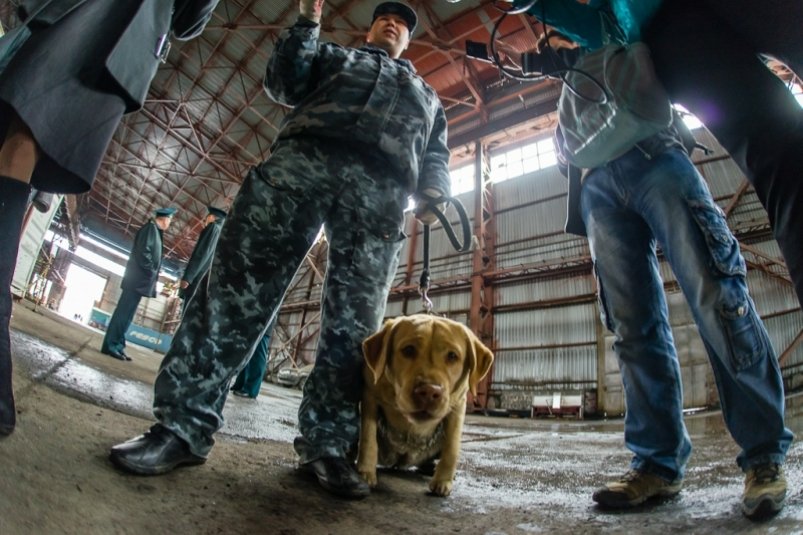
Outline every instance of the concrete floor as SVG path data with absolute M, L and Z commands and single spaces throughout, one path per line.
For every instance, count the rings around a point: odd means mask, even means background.
M 468 415 L 459 471 L 452 495 L 444 499 L 426 495 L 426 479 L 414 473 L 380 473 L 380 485 L 366 500 L 351 502 L 332 498 L 307 477 L 297 472 L 292 448 L 300 391 L 265 384 L 257 401 L 230 397 L 225 410 L 226 424 L 206 465 L 182 469 L 162 477 L 144 478 L 119 474 L 107 460 L 108 447 L 145 430 L 150 424 L 151 385 L 162 355 L 129 344 L 133 363 L 120 362 L 98 353 L 103 334 L 24 302 L 15 305 L 12 334 L 19 422 L 15 433 L 0 441 L 0 535 L 67 533 L 272 533 L 283 534 L 460 533 L 489 535 L 543 533 L 803 533 L 803 442 L 793 443 L 786 467 L 790 495 L 784 512 L 761 524 L 744 519 L 738 509 L 743 477 L 733 461 L 738 451 L 727 433 L 718 412 L 691 415 L 686 420 L 695 447 L 682 494 L 673 500 L 623 513 L 606 512 L 595 507 L 590 497 L 594 487 L 623 473 L 630 457 L 623 446 L 621 421 L 532 420 Z M 803 430 L 803 394 L 788 396 L 787 424 L 800 437 Z

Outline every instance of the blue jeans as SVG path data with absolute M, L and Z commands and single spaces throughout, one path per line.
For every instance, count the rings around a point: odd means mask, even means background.
M 668 480 L 681 479 L 692 447 L 682 418 L 683 398 L 679 363 L 674 345 L 656 250 L 659 242 L 690 307 L 714 370 L 725 424 L 741 450 L 736 462 L 743 470 L 767 462 L 782 463 L 794 435 L 784 426 L 784 392 L 779 366 L 766 331 L 747 292 L 745 261 L 719 207 L 715 204 L 701 176 L 683 151 L 672 147 L 649 160 L 637 148 L 585 177 L 580 201 L 598 281 L 603 321 L 613 333 L 626 401 L 625 444 L 634 454 L 632 468 L 653 473 Z

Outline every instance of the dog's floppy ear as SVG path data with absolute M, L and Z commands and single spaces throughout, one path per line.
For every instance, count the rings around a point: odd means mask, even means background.
M 469 374 L 469 387 L 470 391 L 473 396 L 477 396 L 477 388 L 480 382 L 490 370 L 494 357 L 492 353 L 479 339 L 471 330 L 465 327 L 468 339 L 468 356 Z
M 373 374 L 375 384 L 382 375 L 392 347 L 393 332 L 399 318 L 386 320 L 380 330 L 364 340 L 362 345 L 363 353 L 366 363 Z

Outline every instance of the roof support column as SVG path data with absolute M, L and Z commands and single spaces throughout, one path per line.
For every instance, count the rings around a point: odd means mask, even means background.
M 495 251 L 496 232 L 494 214 L 493 192 L 490 180 L 489 162 L 482 144 L 478 141 L 475 145 L 474 207 L 473 235 L 478 240 L 473 251 L 471 283 L 471 300 L 469 318 L 469 326 L 485 345 L 494 350 L 494 331 L 493 316 L 491 310 L 494 303 L 493 282 L 485 276 L 495 270 Z M 478 387 L 478 393 L 474 401 L 474 407 L 487 408 L 488 392 L 492 379 L 493 367 Z

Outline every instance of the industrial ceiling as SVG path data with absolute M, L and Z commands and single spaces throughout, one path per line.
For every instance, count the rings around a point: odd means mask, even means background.
M 82 226 L 116 243 L 129 244 L 136 230 L 162 205 L 180 208 L 165 236 L 165 261 L 175 266 L 190 257 L 209 204 L 229 207 L 249 167 L 265 159 L 288 109 L 273 102 L 264 92 L 262 82 L 268 58 L 282 29 L 293 24 L 299 11 L 296 0 L 222 0 L 202 36 L 187 42 L 174 42 L 167 60 L 158 71 L 143 109 L 124 118 L 111 142 L 91 191 L 78 197 L 75 218 Z M 492 29 L 501 14 L 489 0 L 464 0 L 460 2 L 409 0 L 409 4 L 418 12 L 419 24 L 405 57 L 411 60 L 418 71 L 438 93 L 447 112 L 453 162 L 470 155 L 476 139 L 519 138 L 540 124 L 527 122 L 554 110 L 557 88 L 553 81 L 522 83 L 500 76 L 493 65 L 466 58 L 465 40 L 487 43 Z M 323 13 L 321 38 L 345 45 L 361 46 L 378 0 L 327 0 Z M 502 24 L 499 34 L 508 50 L 531 50 L 541 29 L 527 15 L 511 15 Z M 18 23 L 14 13 L 15 2 L 2 2 L 0 17 L 6 29 Z

